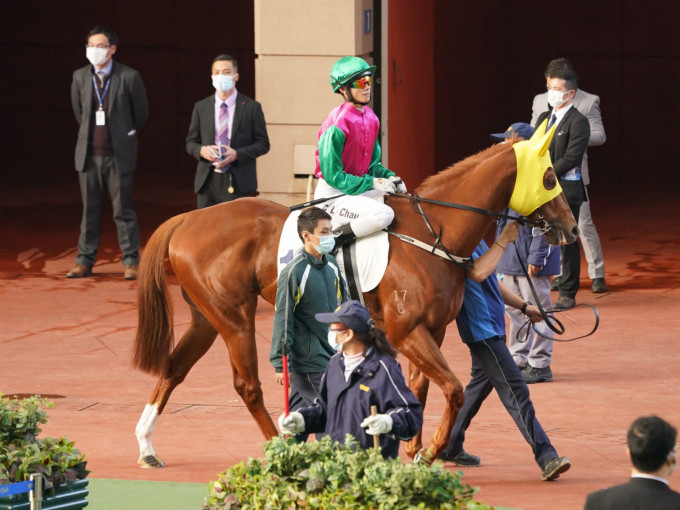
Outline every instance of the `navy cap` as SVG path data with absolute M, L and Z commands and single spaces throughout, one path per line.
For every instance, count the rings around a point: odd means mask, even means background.
M 519 123 L 513 123 L 505 132 L 492 134 L 490 135 L 492 140 L 497 141 L 502 141 L 510 137 L 514 133 L 528 141 L 534 133 L 534 128 L 530 125 L 526 123 L 517 122 Z
M 340 305 L 333 313 L 321 313 L 315 314 L 315 318 L 320 322 L 325 323 L 333 323 L 338 322 L 358 333 L 368 333 L 374 326 L 374 322 L 369 312 L 359 301 L 353 300 L 349 300 Z

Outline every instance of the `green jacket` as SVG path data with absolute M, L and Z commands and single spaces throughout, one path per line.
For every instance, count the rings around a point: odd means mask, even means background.
M 324 372 L 330 358 L 336 353 L 328 342 L 328 324 L 318 322 L 313 315 L 317 313 L 326 313 L 334 311 L 341 303 L 347 300 L 346 289 L 336 261 L 331 255 L 325 255 L 321 261 L 303 250 L 281 272 L 278 281 L 270 360 L 277 372 L 282 373 L 282 338 L 286 338 L 290 373 Z

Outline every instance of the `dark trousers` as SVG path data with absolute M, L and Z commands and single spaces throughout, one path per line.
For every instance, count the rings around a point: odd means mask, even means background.
M 238 188 L 238 184 L 230 171 L 223 173 L 215 172 L 211 170 L 205 182 L 197 194 L 197 209 L 208 207 L 222 203 L 232 201 L 238 198 L 251 196 L 251 193 L 241 193 Z M 230 186 L 235 190 L 232 194 L 228 191 Z
M 581 261 L 580 246 L 578 241 L 570 244 L 561 246 L 561 274 L 558 280 L 559 295 L 574 299 L 579 289 L 580 283 L 580 269 Z M 571 211 L 577 223 L 579 219 L 579 213 L 582 200 L 576 201 L 568 200 Z
M 290 383 L 289 407 L 292 412 L 303 407 L 307 407 L 313 405 L 316 400 L 319 396 L 319 391 L 322 377 L 324 372 L 311 372 L 307 373 L 294 373 Z M 305 442 L 310 435 L 305 432 L 296 435 L 296 439 L 301 442 Z M 323 437 L 324 433 L 317 433 L 316 437 L 318 441 Z
M 89 156 L 86 161 L 84 170 L 78 173 L 83 209 L 76 263 L 92 267 L 96 260 L 100 237 L 102 220 L 107 191 L 112 203 L 113 218 L 116 225 L 118 240 L 122 255 L 122 264 L 126 266 L 139 264 L 139 253 L 140 237 L 137 216 L 132 194 L 133 173 L 123 174 L 117 169 L 113 156 Z
M 549 461 L 557 457 L 557 453 L 535 416 L 535 410 L 530 398 L 529 390 L 521 375 L 520 371 L 508 350 L 504 338 L 495 337 L 484 341 L 467 344 L 472 358 L 472 378 L 465 390 L 465 401 L 456 419 L 445 454 L 452 457 L 463 451 L 465 432 L 491 390 L 495 389 L 501 401 L 509 413 L 527 442 L 531 447 L 537 464 L 543 469 Z

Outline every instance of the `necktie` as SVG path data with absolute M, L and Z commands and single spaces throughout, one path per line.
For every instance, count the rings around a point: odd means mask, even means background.
M 218 120 L 217 140 L 221 145 L 225 146 L 229 145 L 228 118 L 228 109 L 227 104 L 223 102 L 221 105 Z
M 105 72 L 103 71 L 98 71 L 97 74 L 100 81 L 101 86 L 103 87 L 105 82 L 106 76 Z
M 556 120 L 556 115 L 553 113 L 551 116 L 551 117 L 547 126 L 546 130 L 550 129 L 552 127 Z

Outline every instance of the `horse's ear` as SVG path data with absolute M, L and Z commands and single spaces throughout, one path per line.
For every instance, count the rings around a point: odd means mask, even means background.
M 535 130 L 532 136 L 531 136 L 530 140 L 535 141 L 542 137 L 545 132 L 548 120 L 547 121 L 547 117 Z
M 538 149 L 539 157 L 543 157 L 548 150 L 552 140 L 554 133 L 556 129 L 556 123 L 554 123 L 550 130 L 535 141 Z M 542 127 L 544 130 L 544 124 L 548 121 L 544 121 L 541 125 L 536 131 L 537 133 Z M 534 140 L 535 133 L 534 135 L 531 140 Z

